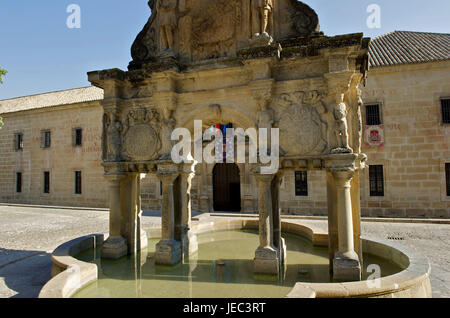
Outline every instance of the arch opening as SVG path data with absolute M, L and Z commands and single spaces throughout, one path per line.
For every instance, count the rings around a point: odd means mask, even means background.
M 241 187 L 239 167 L 233 163 L 217 163 L 213 170 L 213 207 L 214 211 L 229 212 L 241 212 Z

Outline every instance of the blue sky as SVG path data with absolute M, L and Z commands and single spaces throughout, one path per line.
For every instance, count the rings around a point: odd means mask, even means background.
M 8 74 L 0 88 L 1 99 L 85 86 L 89 85 L 86 73 L 90 71 L 117 67 L 125 70 L 131 58 L 130 53 L 131 44 L 147 20 L 150 13 L 146 0 L 27 0 L 0 0 L 0 66 L 8 70 Z M 450 0 L 374 0 L 370 1 L 360 0 L 309 0 L 305 2 L 318 12 L 322 29 L 327 35 L 332 35 L 359 32 L 364 32 L 366 36 L 373 37 L 396 30 L 420 31 L 450 33 L 450 20 L 448 16 L 450 9 Z M 65 21 L 69 15 L 65 9 L 71 4 L 78 4 L 81 8 L 81 29 L 68 29 Z M 381 29 L 368 29 L 366 22 L 368 15 L 367 6 L 374 3 L 381 7 Z

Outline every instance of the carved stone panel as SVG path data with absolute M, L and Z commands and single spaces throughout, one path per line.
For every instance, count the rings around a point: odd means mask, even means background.
M 326 137 L 327 135 L 327 123 L 322 119 L 321 114 L 324 110 L 319 101 L 321 96 L 315 92 L 298 92 L 290 94 L 283 94 L 279 100 L 284 102 L 284 105 L 289 107 L 281 113 L 278 123 L 280 131 L 280 147 L 282 152 L 286 155 L 294 155 L 323 154 L 327 147 Z
M 159 114 L 154 110 L 138 109 L 140 110 L 133 110 L 129 112 L 123 139 L 124 141 L 124 147 L 123 151 L 131 160 L 138 161 L 152 160 L 156 158 L 161 146 L 160 138 L 158 134 L 159 128 L 158 121 L 159 123 Z
M 193 9 L 192 16 L 191 44 L 193 59 L 198 60 L 222 57 L 232 55 L 233 50 L 235 51 L 236 26 L 239 22 L 236 7 L 241 4 L 239 0 L 210 0 L 206 2 L 204 0 L 201 6 L 198 6 Z
M 148 160 L 154 158 L 156 153 L 158 149 L 159 139 L 157 134 L 155 130 L 150 125 L 146 124 L 141 124 L 130 128 L 124 138 L 125 151 L 129 156 L 135 160 Z

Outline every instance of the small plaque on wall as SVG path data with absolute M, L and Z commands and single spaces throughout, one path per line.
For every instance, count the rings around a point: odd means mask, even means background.
M 380 147 L 384 147 L 385 142 L 384 135 L 384 125 L 373 125 L 369 126 L 365 126 L 365 132 L 364 136 L 365 146 L 375 148 Z

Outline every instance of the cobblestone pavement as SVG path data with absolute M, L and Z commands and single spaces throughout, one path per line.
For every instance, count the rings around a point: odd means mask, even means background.
M 50 278 L 51 263 L 50 254 L 57 246 L 72 239 L 85 235 L 96 233 L 103 233 L 108 231 L 108 211 L 96 211 L 80 210 L 0 206 L 0 298 L 13 297 L 37 297 L 42 287 Z M 440 224 L 373 223 L 363 222 L 363 233 L 365 237 L 384 238 L 393 237 L 401 239 L 398 243 L 406 245 L 421 252 L 429 258 L 432 265 L 431 281 L 433 292 L 433 297 L 450 297 L 450 225 Z M 144 212 L 142 228 L 148 228 L 160 225 L 160 219 L 157 213 Z M 314 221 L 302 220 L 301 223 L 313 225 L 317 228 L 326 230 L 327 226 L 326 221 Z

